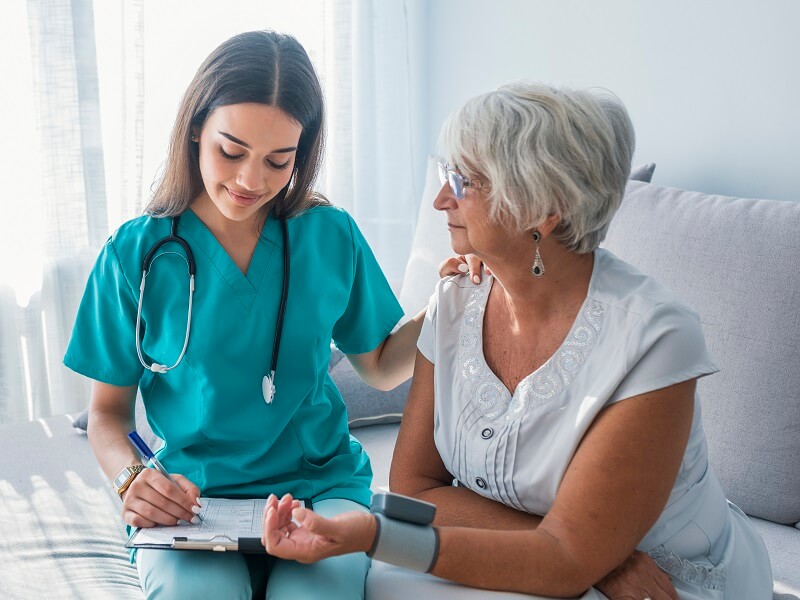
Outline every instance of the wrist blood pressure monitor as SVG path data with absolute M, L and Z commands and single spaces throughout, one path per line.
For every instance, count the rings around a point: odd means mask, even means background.
M 436 505 L 409 497 L 394 493 L 378 493 L 373 496 L 370 512 L 384 514 L 386 517 L 420 525 L 430 525 L 433 521 L 436 509 Z
M 373 546 L 366 554 L 374 559 L 419 571 L 430 572 L 434 566 L 438 555 L 439 543 L 438 531 L 432 525 L 436 509 L 434 504 L 394 493 L 381 493 L 373 495 L 371 511 L 376 517 L 377 530 Z

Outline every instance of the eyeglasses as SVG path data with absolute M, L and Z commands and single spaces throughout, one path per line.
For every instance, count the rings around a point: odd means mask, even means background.
M 440 181 L 443 186 L 447 181 L 456 199 L 460 200 L 465 197 L 465 188 L 471 186 L 477 189 L 482 189 L 483 185 L 480 181 L 473 181 L 467 178 L 444 162 L 437 162 Z

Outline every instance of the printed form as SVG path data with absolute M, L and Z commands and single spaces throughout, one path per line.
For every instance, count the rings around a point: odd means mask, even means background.
M 175 538 L 185 538 L 189 541 L 204 542 L 210 543 L 222 540 L 234 542 L 241 538 L 261 538 L 263 513 L 267 499 L 242 499 L 200 498 L 199 502 L 202 510 L 200 514 L 202 521 L 198 524 L 184 523 L 174 526 L 158 526 L 150 528 L 138 528 L 128 542 L 128 547 L 158 547 L 171 546 Z

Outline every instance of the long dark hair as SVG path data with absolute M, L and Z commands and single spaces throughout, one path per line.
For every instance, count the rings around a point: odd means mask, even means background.
M 324 106 L 322 90 L 316 73 L 305 50 L 294 37 L 268 30 L 243 33 L 229 39 L 213 51 L 199 68 L 182 99 L 172 132 L 164 170 L 145 212 L 161 218 L 181 214 L 204 189 L 199 166 L 199 147 L 191 139 L 192 132 L 200 130 L 208 116 L 217 107 L 242 103 L 258 103 L 279 108 L 302 126 L 292 174 L 289 182 L 268 205 L 276 218 L 289 218 L 313 205 L 328 204 L 327 199 L 311 189 L 319 170 L 323 152 Z

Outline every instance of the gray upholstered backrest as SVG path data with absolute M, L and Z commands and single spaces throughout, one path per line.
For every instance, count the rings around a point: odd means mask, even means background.
M 729 499 L 751 515 L 786 524 L 800 521 L 800 274 L 800 203 L 743 199 L 711 195 L 631 182 L 625 199 L 610 228 L 604 247 L 674 289 L 699 312 L 709 347 L 722 372 L 701 380 L 699 386 L 711 462 Z

